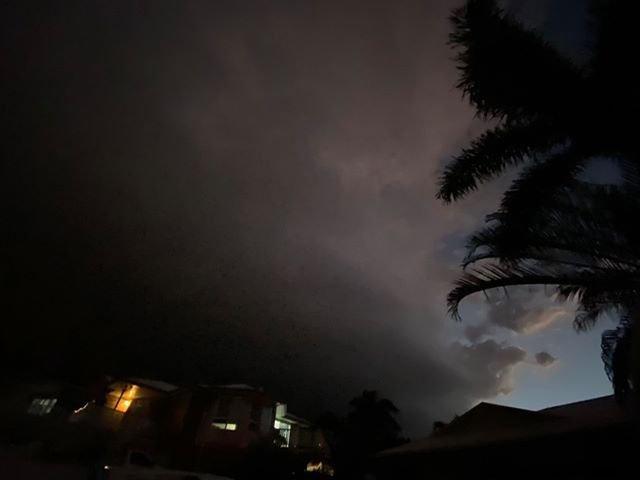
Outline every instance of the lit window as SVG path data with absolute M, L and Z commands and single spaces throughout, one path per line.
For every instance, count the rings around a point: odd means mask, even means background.
M 123 412 L 127 412 L 133 400 L 129 399 L 121 399 L 118 403 L 115 409 L 118 411 Z
M 57 398 L 34 398 L 31 403 L 28 409 L 29 414 L 42 416 L 50 413 L 57 402 Z
M 223 420 L 217 420 L 212 423 L 212 427 L 222 430 L 234 431 L 237 430 L 237 424 L 235 423 L 227 422 Z
M 121 384 L 122 386 L 111 391 L 108 396 L 105 405 L 107 407 L 123 413 L 127 412 L 133 401 L 137 399 L 139 392 L 139 387 L 136 385 Z
M 274 427 L 279 435 L 283 438 L 284 442 L 280 445 L 284 448 L 289 447 L 290 441 L 291 425 L 281 421 L 275 419 L 274 423 Z

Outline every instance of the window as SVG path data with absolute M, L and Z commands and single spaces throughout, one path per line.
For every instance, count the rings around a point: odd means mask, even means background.
M 57 398 L 34 398 L 31 403 L 28 409 L 28 413 L 34 415 L 43 416 L 49 414 L 52 410 L 57 402 Z
M 232 422 L 228 422 L 227 420 L 223 419 L 217 419 L 212 422 L 212 427 L 221 430 L 233 431 L 237 430 L 237 424 Z
M 291 425 L 281 421 L 275 419 L 274 427 L 279 435 L 283 438 L 284 441 L 281 445 L 281 447 L 285 448 L 289 447 L 291 430 Z
M 132 400 L 130 399 L 126 399 L 122 398 L 117 404 L 115 408 L 117 411 L 125 413 L 129 408 L 131 406 Z
M 139 394 L 139 387 L 137 385 L 121 384 L 108 393 L 107 398 L 106 397 L 105 407 L 124 413 L 126 413 L 134 400 L 136 400 Z

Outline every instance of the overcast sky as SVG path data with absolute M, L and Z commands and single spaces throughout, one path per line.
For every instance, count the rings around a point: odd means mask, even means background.
M 437 173 L 445 162 L 485 127 L 454 87 L 457 74 L 447 42 L 449 11 L 460 2 L 449 0 L 364 1 L 164 2 L 64 1 L 45 6 L 2 6 L 2 56 L 9 64 L 2 117 L 5 125 L 1 209 L 7 228 L 2 245 L 8 323 L 2 346 L 9 369 L 27 366 L 33 371 L 55 371 L 85 367 L 155 376 L 175 381 L 244 382 L 262 385 L 309 417 L 325 409 L 344 410 L 348 399 L 365 389 L 377 389 L 399 406 L 405 431 L 414 437 L 428 433 L 433 420 L 446 420 L 482 399 L 533 409 L 610 392 L 599 357 L 599 330 L 576 335 L 571 326 L 571 306 L 553 303 L 542 291 L 516 290 L 508 297 L 474 298 L 463 304 L 463 323 L 454 323 L 446 314 L 445 297 L 461 261 L 465 237 L 491 212 L 505 183 L 500 181 L 454 206 L 442 206 L 435 198 Z M 582 2 L 518 1 L 508 5 L 525 22 L 543 30 L 560 49 L 579 58 L 584 43 Z

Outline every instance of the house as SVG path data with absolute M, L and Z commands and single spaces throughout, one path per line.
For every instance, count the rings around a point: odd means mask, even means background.
M 74 422 L 75 413 L 85 410 L 97 395 L 94 383 L 82 383 L 65 380 L 39 379 L 31 379 L 16 383 L 3 385 L 0 395 L 0 445 L 26 449 L 31 453 L 62 461 L 82 461 L 105 447 L 113 438 L 113 428 L 106 428 L 114 422 L 108 412 L 92 417 L 90 422 Z
M 179 390 L 178 386 L 161 381 L 138 378 L 107 378 L 86 393 L 88 398 L 84 404 L 70 412 L 69 419 L 71 423 L 94 425 L 98 428 L 115 433 L 119 432 L 123 421 L 133 405 L 137 408 L 147 403 L 166 398 Z
M 629 478 L 627 470 L 635 467 L 634 453 L 638 440 L 635 418 L 610 396 L 534 411 L 503 406 L 483 402 L 446 425 L 442 425 L 427 438 L 380 452 L 373 461 L 372 467 L 378 479 L 405 478 L 457 479 L 473 477 L 498 479 L 505 478 L 600 478 Z
M 320 430 L 307 421 L 287 411 L 286 404 L 276 402 L 262 389 L 243 384 L 199 385 L 195 387 L 177 389 L 164 396 L 142 395 L 143 390 L 137 389 L 130 399 L 118 436 L 121 444 L 150 451 L 166 464 L 182 468 L 216 469 L 226 473 L 260 445 L 264 448 L 277 447 L 298 459 L 297 463 L 310 463 L 327 462 L 329 457 L 328 447 Z
M 258 450 L 279 452 L 278 458 L 296 465 L 297 470 L 329 471 L 329 450 L 320 430 L 308 421 L 289 412 L 286 404 L 276 401 L 262 389 L 243 384 L 180 386 L 157 380 L 133 378 L 107 378 L 90 385 L 73 385 L 56 381 L 29 382 L 10 388 L 0 399 L 0 435 L 10 443 L 15 443 L 16 435 L 26 444 L 45 441 L 46 445 L 74 453 L 86 449 L 90 452 L 104 451 L 104 455 L 115 458 L 128 450 L 138 450 L 146 452 L 162 465 L 188 470 L 206 470 L 229 473 Z

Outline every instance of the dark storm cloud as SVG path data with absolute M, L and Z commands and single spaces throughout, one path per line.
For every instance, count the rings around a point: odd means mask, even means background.
M 550 366 L 551 365 L 556 362 L 557 358 L 547 352 L 543 351 L 541 352 L 536 353 L 535 358 L 536 362 L 540 365 L 544 367 Z
M 6 58 L 10 64 L 2 196 L 2 213 L 9 228 L 2 245 L 9 298 L 3 352 L 11 362 L 54 371 L 103 369 L 164 377 L 176 381 L 244 381 L 262 384 L 306 411 L 340 407 L 364 388 L 378 389 L 401 407 L 409 432 L 421 431 L 436 416 L 443 419 L 474 401 L 508 391 L 512 367 L 522 361 L 524 351 L 491 341 L 448 347 L 444 297 L 456 270 L 450 260 L 458 255 L 460 232 L 470 230 L 495 199 L 495 191 L 483 192 L 461 206 L 444 208 L 434 200 L 435 170 L 482 126 L 454 89 L 456 74 L 446 42 L 449 10 L 457 1 L 425 2 L 254 2 L 250 9 L 237 2 L 119 3 L 66 2 L 46 7 L 14 5 L 2 17 Z M 503 326 L 522 332 L 526 327 L 518 320 Z

